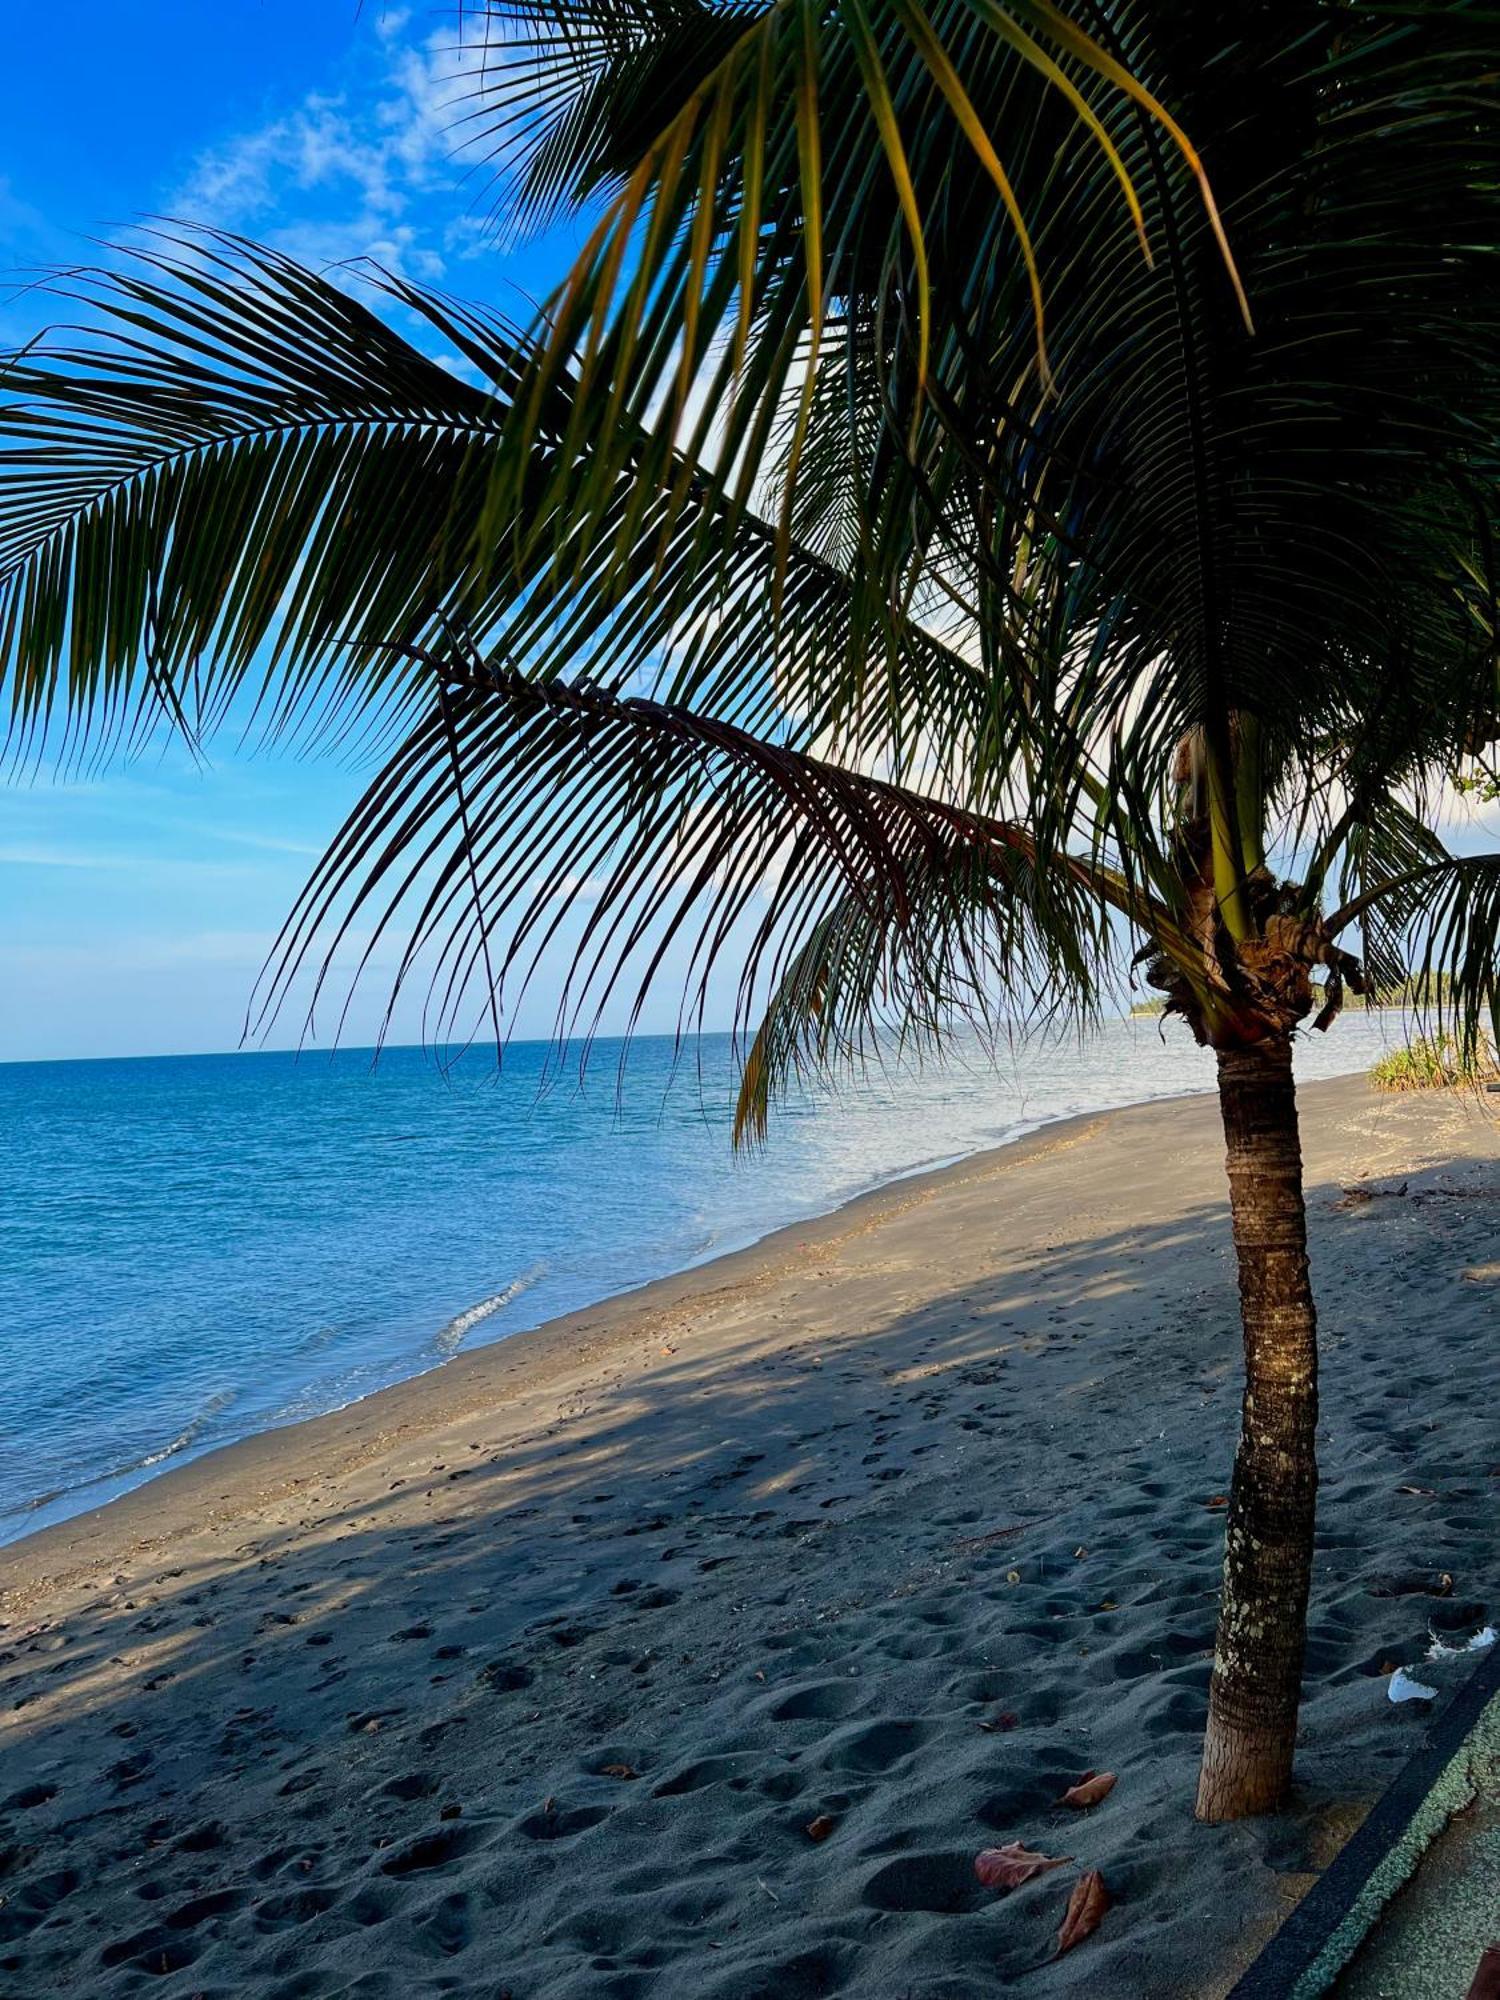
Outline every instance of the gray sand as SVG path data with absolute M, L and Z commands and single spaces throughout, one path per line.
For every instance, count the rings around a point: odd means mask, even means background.
M 1387 1703 L 1383 1670 L 1421 1658 L 1429 1620 L 1465 1632 L 1500 1607 L 1495 1543 L 1499 1175 L 1495 1128 L 1468 1102 L 1378 1098 L 1354 1080 L 1303 1093 L 1315 1274 L 1325 1333 L 1323 1496 L 1297 1809 L 1281 1819 L 1203 1830 L 1190 1819 L 1238 1393 L 1238 1336 L 1214 1104 L 1199 1098 L 1088 1119 L 885 1193 L 714 1266 L 472 1356 L 340 1414 L 213 1455 L 110 1507 L 0 1553 L 0 1996 L 312 1996 L 775 2000 L 814 1996 L 1219 1995 L 1420 1738 L 1426 1715 Z M 1010 1838 L 1077 1861 L 1005 1897 L 976 1884 L 974 1852 Z M 1091 1940 L 1047 1963 L 1079 1869 L 1101 1869 L 1115 1904 Z M 1452 1572 L 1448 1598 L 1372 1596 L 1380 1577 L 1414 1569 Z M 1116 1790 L 1090 1813 L 1061 1810 L 1057 1796 L 1089 1768 L 1118 1772 Z

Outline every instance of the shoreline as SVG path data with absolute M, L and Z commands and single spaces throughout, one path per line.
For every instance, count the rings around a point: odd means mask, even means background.
M 65 1550 L 75 1567 L 86 1566 L 118 1527 L 121 1542 L 150 1546 L 150 1518 L 162 1496 L 191 1508 L 229 1500 L 224 1488 L 248 1477 L 262 1491 L 325 1470 L 324 1449 L 337 1453 L 327 1469 L 349 1465 L 422 1425 L 457 1421 L 517 1372 L 542 1375 L 593 1355 L 592 1345 L 628 1337 L 637 1316 L 690 1309 L 697 1299 L 768 1274 L 780 1258 L 812 1255 L 851 1225 L 866 1229 L 1004 1159 L 1025 1160 L 1031 1147 L 1085 1133 L 1098 1121 L 1213 1094 L 1189 1090 L 1145 1098 L 1130 1104 L 1048 1118 L 994 1146 L 977 1148 L 941 1165 L 893 1174 L 813 1216 L 777 1226 L 736 1249 L 712 1252 L 700 1261 L 482 1344 L 323 1413 L 259 1430 L 169 1466 L 119 1495 L 0 1544 L 0 1609 L 15 1586 L 6 1577 L 10 1567 L 33 1570 L 47 1583 L 65 1582 L 69 1573 L 40 1567 Z M 1350 1080 L 1336 1077 L 1303 1087 L 1311 1092 Z
M 217 1445 L 183 1454 L 169 1445 L 161 1454 L 161 1470 L 140 1466 L 102 1474 L 70 1490 L 79 1494 L 141 1471 L 147 1475 L 96 1503 L 84 1503 L 59 1519 L 0 1539 L 0 1574 L 8 1556 L 38 1540 L 98 1519 L 171 1479 L 246 1447 L 346 1415 L 453 1368 L 459 1363 L 529 1337 L 579 1327 L 615 1309 L 650 1309 L 651 1296 L 660 1288 L 713 1271 L 735 1259 L 749 1256 L 795 1231 L 830 1223 L 860 1204 L 893 1190 L 942 1185 L 943 1177 L 1008 1152 L 1052 1131 L 1124 1112 L 1214 1094 L 1196 1087 L 1177 1091 L 1160 1091 L 1127 1103 L 1021 1121 L 1007 1138 L 952 1155 L 936 1164 L 893 1171 L 812 1215 L 774 1226 L 729 1249 L 714 1249 L 672 1270 L 579 1307 L 461 1349 L 453 1355 L 315 1414 L 273 1423 Z M 69 1496 L 67 1489 L 45 1494 L 13 1510 L 7 1518 L 13 1522 Z M 1301 1086 L 1305 1091 L 1359 1077 L 1364 1072 L 1357 1070 Z
M 524 1274 L 499 1284 L 502 1295 L 530 1289 L 530 1280 L 540 1272 L 552 1297 L 509 1308 L 498 1335 L 485 1328 L 448 1344 L 452 1330 L 486 1318 L 493 1300 L 482 1291 L 428 1285 L 439 1309 L 426 1335 L 418 1318 L 414 1337 L 388 1344 L 384 1357 L 365 1363 L 357 1345 L 327 1381 L 298 1375 L 295 1355 L 283 1354 L 294 1370 L 285 1378 L 279 1365 L 256 1374 L 247 1348 L 241 1360 L 231 1339 L 223 1372 L 198 1385 L 198 1393 L 177 1404 L 170 1380 L 161 1377 L 153 1428 L 131 1439 L 125 1453 L 111 1445 L 108 1413 L 102 1413 L 99 1458 L 79 1469 L 79 1453 L 52 1445 L 36 1488 L 10 1505 L 0 1525 L 0 1551 L 72 1522 L 88 1519 L 177 1471 L 234 1445 L 352 1409 L 362 1401 L 451 1365 L 454 1356 L 501 1343 L 626 1297 L 653 1284 L 709 1267 L 790 1228 L 834 1215 L 847 1203 L 1021 1143 L 1071 1117 L 1097 1116 L 1126 1107 L 1111 1097 L 1112 1072 L 1086 1079 L 1072 1094 L 1078 1111 L 1051 1111 L 1027 1102 L 1031 1092 L 1018 1092 L 998 1130 L 945 1130 L 949 1146 L 934 1148 L 935 1164 L 894 1167 L 872 1158 L 868 1178 L 839 1174 L 849 1192 L 811 1188 L 812 1205 L 804 1211 L 798 1197 L 768 1205 L 791 1215 L 779 1223 L 760 1212 L 752 1195 L 750 1216 L 737 1219 L 720 1189 L 716 1204 L 705 1211 L 711 1247 L 701 1250 L 664 1241 L 661 1247 L 670 1262 L 652 1274 L 653 1258 L 639 1259 L 647 1271 L 627 1270 L 622 1289 L 597 1292 L 606 1272 L 586 1264 L 577 1285 L 557 1284 L 548 1272 L 567 1263 L 559 1244 L 543 1241 L 534 1251 L 543 1260 L 526 1269 L 524 1242 L 508 1244 L 522 1259 L 510 1267 Z M 1213 1087 L 1202 1076 L 1156 1078 L 1152 1089 L 1149 1062 L 1129 1080 L 1144 1093 L 1129 1101 L 1137 1105 L 1172 1101 Z M 1354 1075 L 1363 1067 L 1369 1052 L 1339 1049 Z M 134 1302 L 143 1337 L 150 1318 L 150 1295 Z M 264 1328 L 274 1345 L 288 1321 L 285 1314 Z M 337 1376 L 350 1368 L 374 1381 L 344 1383 Z M 1135 1035 L 1142 1024 L 1124 1016 L 1115 1026 Z M 239 1405 L 242 1423 L 219 1414 L 225 1405 Z M 499 1270 L 468 1273 L 482 1288 L 482 1276 L 499 1279 Z M 150 1380 L 149 1354 L 142 1356 L 142 1380 Z M 382 1347 L 377 1326 L 371 1337 L 377 1358 Z M 18 1292 L 14 1310 L 24 1316 L 24 1301 Z M 569 1303 L 567 1292 L 584 1293 L 580 1302 Z M 1307 1044 L 1322 1057 L 1320 1041 Z
M 1240 1342 L 1217 1105 L 1201 1093 L 1058 1121 L 1022 1140 L 878 1189 L 721 1259 L 472 1353 L 334 1414 L 234 1444 L 0 1553 L 0 1708 L 8 1728 L 0 1816 L 0 1989 L 80 2000 L 235 1993 L 237 2000 L 491 1992 L 532 2000 L 956 2000 L 1021 1981 L 1041 2000 L 1092 1986 L 1126 2000 L 1216 2000 L 1342 1846 L 1433 1719 L 1385 1696 L 1393 1661 L 1454 1693 L 1462 1667 L 1426 1661 L 1429 1627 L 1459 1646 L 1500 1608 L 1494 1531 L 1496 1122 L 1466 1098 L 1381 1095 L 1358 1076 L 1303 1086 L 1309 1226 L 1323 1346 L 1322 1483 L 1296 1796 L 1288 1813 L 1207 1829 L 1192 1821 L 1240 1394 Z M 1069 1862 L 1002 1897 L 976 1883 L 974 1854 L 1012 1840 Z M 1053 1957 L 1067 1896 L 1085 1869 L 1102 1873 L 1113 1907 L 1077 1957 Z M 1060 1795 L 1091 1769 L 1117 1781 L 1093 1811 L 1069 1812 Z M 1391 1594 L 1390 1577 L 1450 1576 L 1440 1597 Z

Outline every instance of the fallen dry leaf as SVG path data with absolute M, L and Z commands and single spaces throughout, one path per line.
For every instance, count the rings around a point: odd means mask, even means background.
M 1491 1943 L 1484 1951 L 1464 2000 L 1496 2000 L 1500 1993 L 1500 1943 Z
M 1453 1594 L 1454 1580 L 1452 1573 L 1440 1570 L 1408 1572 L 1377 1579 L 1367 1586 L 1367 1594 L 1379 1598 L 1394 1598 L 1415 1595 L 1445 1597 Z
M 1097 1773 L 1090 1771 L 1065 1791 L 1058 1803 L 1077 1809 L 1085 1809 L 1098 1805 L 1114 1788 L 1118 1779 L 1114 1773 Z
M 978 1728 L 987 1733 L 1008 1733 L 1019 1726 L 1019 1716 L 1013 1712 L 1002 1712 L 991 1719 L 979 1721 Z
M 1398 1494 L 1416 1497 L 1436 1497 L 1435 1489 L 1409 1484 L 1401 1484 L 1395 1489 Z
M 1080 1878 L 1071 1894 L 1059 1936 L 1056 1956 L 1060 1957 L 1084 1940 L 1097 1929 L 1112 1901 L 1101 1874 L 1091 1869 Z
M 832 1816 L 824 1814 L 818 1816 L 808 1823 L 805 1830 L 807 1836 L 812 1842 L 820 1844 L 827 1840 L 836 1828 L 837 1822 Z
M 1019 1841 L 1013 1841 L 1002 1846 L 981 1851 L 975 1858 L 975 1874 L 980 1883 L 987 1888 L 1013 1890 L 1041 1873 L 1068 1864 L 1073 1857 L 1051 1857 L 1029 1850 Z
M 622 1780 L 636 1780 L 640 1774 L 627 1763 L 613 1763 L 601 1768 L 600 1775 Z

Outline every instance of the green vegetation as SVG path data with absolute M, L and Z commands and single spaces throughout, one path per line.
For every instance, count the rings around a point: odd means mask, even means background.
M 775 1095 L 800 1068 L 860 1062 L 880 1033 L 930 1044 L 955 1022 L 1099 1010 L 1129 955 L 1218 1062 L 1252 1406 L 1236 1465 L 1199 1812 L 1216 1819 L 1281 1805 L 1291 1782 L 1314 1527 L 1316 1323 L 1306 1276 L 1291 1037 L 1320 1003 L 1442 969 L 1458 1025 L 1500 1017 L 1500 854 L 1450 855 L 1435 810 L 1449 775 L 1497 737 L 1495 524 L 1500 504 L 1500 118 L 1492 31 L 1463 0 L 1255 9 L 1191 0 L 1095 0 L 1073 20 L 1047 0 L 494 0 L 471 11 L 500 30 L 461 107 L 466 130 L 493 133 L 506 218 L 522 226 L 588 211 L 577 264 L 529 328 L 386 275 L 385 312 L 272 251 L 199 233 L 149 237 L 133 263 L 58 279 L 60 327 L 11 358 L 0 421 L 0 662 L 13 746 L 95 752 L 171 727 L 201 740 L 253 698 L 267 729 L 374 747 L 378 769 L 286 924 L 253 1019 L 404 932 L 401 980 L 431 975 L 437 1038 L 494 1029 L 546 961 L 560 970 L 559 1032 L 580 1034 L 670 976 L 690 1028 L 734 991 L 744 1058 L 737 1133 L 763 1134 Z
M 1493 1047 L 1484 1042 L 1466 1048 L 1460 1040 L 1443 1032 L 1433 1036 L 1418 1038 L 1380 1058 L 1371 1068 L 1370 1078 L 1381 1090 L 1404 1091 L 1452 1087 L 1480 1088 L 1500 1082 L 1500 1069 Z

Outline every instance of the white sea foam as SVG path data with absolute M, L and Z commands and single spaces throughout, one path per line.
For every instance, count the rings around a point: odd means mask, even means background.
M 235 1391 L 227 1390 L 211 1396 L 188 1424 L 168 1442 L 127 1466 L 118 1468 L 110 1477 L 121 1477 L 133 1471 L 149 1469 L 192 1448 L 201 1438 L 204 1431 L 214 1418 L 230 1407 L 236 1399 Z
M 500 1291 L 474 1304 L 448 1321 L 434 1337 L 433 1347 L 445 1361 L 458 1353 L 467 1335 L 473 1327 L 498 1313 L 531 1288 L 544 1276 L 548 1267 L 545 1261 L 539 1261 Z

